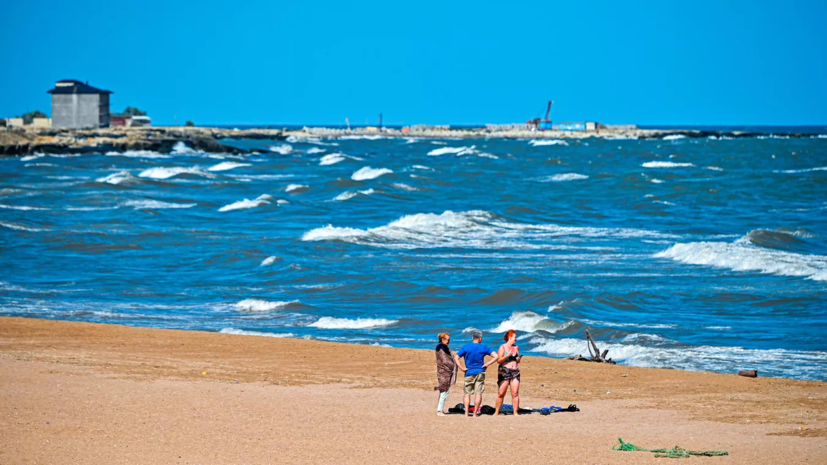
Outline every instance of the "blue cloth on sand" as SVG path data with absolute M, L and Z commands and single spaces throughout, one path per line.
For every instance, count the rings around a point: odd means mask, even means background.
M 465 364 L 468 370 L 466 371 L 465 376 L 472 376 L 484 372 L 482 367 L 484 363 L 484 357 L 496 351 L 481 343 L 470 343 L 463 346 L 457 354 L 458 357 L 465 357 Z

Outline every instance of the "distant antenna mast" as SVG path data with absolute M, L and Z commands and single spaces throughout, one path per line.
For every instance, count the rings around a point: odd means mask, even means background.
M 383 127 L 383 117 L 382 113 L 380 113 L 378 119 L 378 127 L 381 128 Z
M 346 117 L 345 119 L 348 131 L 350 131 L 351 127 L 350 129 L 349 119 Z

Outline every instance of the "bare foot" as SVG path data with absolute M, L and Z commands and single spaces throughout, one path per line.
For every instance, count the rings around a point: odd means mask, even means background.
M 447 415 L 446 414 L 440 411 L 438 413 L 437 411 L 437 416 L 443 417 Z

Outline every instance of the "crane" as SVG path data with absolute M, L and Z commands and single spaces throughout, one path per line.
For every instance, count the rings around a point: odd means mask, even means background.
M 552 122 L 550 119 L 550 113 L 553 101 L 549 100 L 547 106 L 544 119 L 537 118 L 527 121 L 527 124 L 532 125 L 541 131 L 546 130 L 552 130 Z

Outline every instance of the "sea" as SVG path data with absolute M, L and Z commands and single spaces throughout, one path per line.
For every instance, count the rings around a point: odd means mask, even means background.
M 507 330 L 515 329 L 524 354 L 561 358 L 588 353 L 586 329 L 618 364 L 727 373 L 756 368 L 760 375 L 827 381 L 827 134 L 796 137 L 775 133 L 746 138 L 667 136 L 661 139 L 436 139 L 359 137 L 224 141 L 252 154 L 204 153 L 179 143 L 171 153 L 140 151 L 25 156 L 0 160 L 0 315 L 218 332 L 247 337 L 297 338 L 392 347 L 433 348 L 441 331 L 451 332 L 453 346 L 469 342 L 472 329 L 483 330 L 485 342 L 495 348 Z

